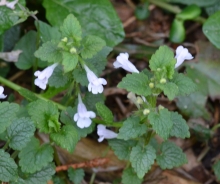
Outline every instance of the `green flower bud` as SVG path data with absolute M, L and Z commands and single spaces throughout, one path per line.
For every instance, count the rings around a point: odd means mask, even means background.
M 154 88 L 154 83 L 149 83 L 149 86 L 150 88 Z
M 161 105 L 159 105 L 158 108 L 160 110 L 164 109 L 165 108 Z
M 160 81 L 161 84 L 165 84 L 166 83 L 166 79 L 164 78 L 163 77 Z
M 67 42 L 68 41 L 67 37 L 65 37 L 60 41 Z
M 150 110 L 148 109 L 144 109 L 143 113 L 144 115 L 148 115 L 150 112 Z
M 73 47 L 70 49 L 70 53 L 74 54 L 75 52 L 76 54 L 76 49 L 77 48 Z
M 138 96 L 137 99 L 137 103 L 139 104 L 143 104 L 143 102 L 142 98 Z

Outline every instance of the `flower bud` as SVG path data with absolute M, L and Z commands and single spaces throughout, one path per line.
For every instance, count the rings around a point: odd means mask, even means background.
M 161 84 L 165 84 L 166 83 L 166 79 L 164 78 L 163 77 L 160 81 Z
M 143 104 L 143 102 L 142 98 L 138 96 L 137 99 L 137 103 L 139 104 Z
M 150 110 L 148 109 L 144 109 L 143 113 L 144 115 L 148 115 L 150 112 Z
M 157 68 L 158 73 L 160 70 L 161 72 L 161 68 Z
M 158 108 L 160 110 L 164 109 L 165 108 L 161 105 L 159 105 Z
M 76 53 L 76 49 L 77 48 L 73 47 L 70 49 L 70 53 L 75 54 Z
M 154 88 L 154 83 L 150 82 L 152 83 L 149 83 L 149 87 L 152 88 Z
M 65 37 L 60 41 L 67 42 L 68 41 L 67 37 Z

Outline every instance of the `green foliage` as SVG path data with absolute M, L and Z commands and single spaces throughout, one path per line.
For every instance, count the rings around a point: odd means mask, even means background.
M 170 135 L 172 136 L 179 137 L 183 139 L 185 138 L 189 138 L 190 136 L 189 128 L 186 122 L 182 117 L 181 115 L 176 112 L 171 112 L 171 119 L 173 123 L 172 130 L 171 128 Z
M 78 133 L 74 127 L 75 126 L 69 125 L 64 125 L 59 132 L 53 133 L 50 134 L 50 138 L 58 145 L 63 148 L 72 153 L 73 152 L 76 145 L 79 139 Z
M 64 72 L 66 73 L 74 69 L 75 69 L 76 66 L 78 62 L 78 56 L 75 54 L 73 54 L 69 52 L 62 52 L 62 54 L 63 58 L 62 63 L 64 67 Z
M 99 115 L 100 116 L 101 116 L 104 121 L 109 123 L 113 122 L 113 115 L 110 109 L 101 102 L 97 102 L 99 103 L 96 103 L 96 108 Z
M 92 2 L 92 4 L 90 0 L 77 0 L 69 2 L 61 1 L 60 2 L 51 0 L 44 0 L 43 5 L 45 7 L 47 20 L 54 26 L 61 26 L 64 20 L 68 14 L 73 13 L 76 17 L 80 23 L 82 27 L 87 29 L 83 30 L 85 35 L 89 35 L 89 34 L 101 37 L 102 39 L 106 41 L 107 46 L 111 46 L 112 47 L 116 45 L 122 41 L 124 37 L 124 32 L 122 24 L 115 11 L 110 1 L 108 0 L 96 1 Z M 81 15 L 83 11 L 83 17 Z
M 215 13 L 220 10 L 220 1 L 217 1 L 216 3 L 211 6 L 205 7 L 206 12 L 209 16 Z
M 200 6 L 200 7 L 213 5 L 219 1 L 217 0 L 212 0 L 206 1 L 208 0 L 183 0 L 185 1 L 181 0 L 166 0 L 166 1 L 174 3 L 179 3 L 189 5 L 194 4 Z
M 150 3 L 146 2 L 145 3 L 138 5 L 135 10 L 135 16 L 138 18 L 136 19 L 142 20 L 146 19 L 150 14 L 149 8 L 149 4 Z
M 201 7 L 200 9 L 197 5 L 193 4 L 191 5 L 190 5 L 185 8 L 178 14 L 176 16 L 177 19 L 180 19 L 184 21 L 186 20 L 190 20 L 194 19 L 200 15 L 201 13 Z
M 86 71 L 84 69 L 80 68 L 75 68 L 77 69 L 73 71 L 73 77 L 76 82 L 83 86 L 87 86 L 88 84 L 88 80 L 86 75 Z
M 109 140 L 108 141 L 108 142 L 110 146 L 113 150 L 117 157 L 121 160 L 129 160 L 130 152 L 131 152 L 131 148 L 135 146 L 137 142 L 133 140 L 128 140 L 128 141 L 117 139 L 111 139 Z
M 184 154 L 180 148 L 173 143 L 168 141 L 161 143 L 161 154 L 157 156 L 156 161 L 157 159 L 157 162 L 163 170 L 164 169 L 172 169 L 173 167 L 177 167 L 183 164 L 187 163 L 186 155 Z
M 16 150 L 20 150 L 23 149 L 30 140 L 32 136 L 33 136 L 35 131 L 35 127 L 31 119 L 29 118 L 21 117 L 23 118 L 15 119 L 12 123 L 7 129 L 7 133 L 9 141 L 9 145 L 12 149 Z
M 16 104 L 15 103 L 1 102 L 0 105 L 0 133 L 4 132 L 9 125 L 10 127 L 11 122 L 16 118 L 16 113 L 18 112 L 19 108 L 20 107 Z
M 122 184 L 141 184 L 143 180 L 143 179 L 138 178 L 136 173 L 134 172 L 133 172 L 132 168 L 128 168 L 124 170 L 122 176 Z
M 59 114 L 57 107 L 51 102 L 42 100 L 36 100 L 38 101 L 31 102 L 28 106 L 28 112 L 34 122 L 36 127 L 40 130 L 40 132 L 48 133 L 51 132 L 55 132 L 59 131 L 60 127 L 60 124 L 58 120 Z
M 0 171 L 1 169 L 0 176 L 0 180 L 3 182 L 8 182 L 12 180 L 16 177 L 17 173 L 17 166 L 15 162 L 10 156 L 8 153 L 4 152 L 4 150 L 0 150 Z
M 68 176 L 71 181 L 75 183 L 73 184 L 80 184 L 82 181 L 85 175 L 84 170 L 82 169 L 77 169 L 69 168 L 68 171 Z
M 167 109 L 163 109 L 158 112 L 160 113 L 154 112 L 150 113 L 148 117 L 149 120 L 152 127 L 156 132 L 159 136 L 166 140 L 168 138 L 173 125 L 173 122 L 171 118 L 171 114 Z
M 209 140 L 211 138 L 212 130 L 210 130 L 210 129 L 203 126 L 199 124 L 193 123 L 191 123 L 190 126 L 192 133 L 198 141 L 203 142 Z
M 220 180 L 220 160 L 216 162 L 213 166 L 213 168 L 215 175 L 216 176 L 218 181 Z
M 210 16 L 207 20 L 203 25 L 203 32 L 210 41 L 212 43 L 219 49 L 220 49 L 220 40 L 219 36 L 220 26 L 219 20 L 220 18 L 220 11 L 217 11 L 217 12 Z
M 24 172 L 29 173 L 35 173 L 36 171 L 40 171 L 42 168 L 47 166 L 49 162 L 51 162 L 53 159 L 53 148 L 48 144 L 46 144 L 40 145 L 40 141 L 37 139 L 33 137 L 29 143 L 28 143 L 24 149 L 23 148 L 19 154 L 19 166 L 21 166 L 21 170 Z
M 131 151 L 130 157 L 130 161 L 133 168 L 137 174 L 137 175 L 140 179 L 144 177 L 145 173 L 149 170 L 154 162 L 156 155 L 155 151 L 153 147 L 149 145 L 143 147 L 142 145 L 138 145 L 134 147 L 133 147 Z
M 168 98 L 169 100 L 173 100 L 177 95 L 179 91 L 178 87 L 175 83 L 169 82 L 168 83 L 162 84 L 157 84 L 157 87 L 161 89 L 161 91 L 162 89 L 164 93 Z
M 85 95 L 84 100 L 83 99 L 85 106 L 86 104 L 86 106 L 88 110 L 96 112 L 96 108 L 95 104 L 99 102 L 105 103 L 104 102 L 104 95 L 102 94 L 97 94 L 95 95 L 91 93 L 87 92 Z
M 171 42 L 172 41 L 174 43 L 182 43 L 185 39 L 186 35 L 186 31 L 184 25 L 184 21 L 180 20 L 176 18 L 175 18 L 172 23 L 170 30 L 169 38 Z
M 117 87 L 127 89 L 125 90 L 130 91 L 136 94 L 140 95 L 147 96 L 151 94 L 151 90 L 148 86 L 149 83 L 148 76 L 143 73 L 134 73 L 130 74 L 127 74 L 118 85 Z
M 117 137 L 117 138 L 127 140 L 136 138 L 142 135 L 147 132 L 147 126 L 144 124 L 140 124 L 140 118 L 138 117 L 131 117 L 129 118 L 123 122 L 123 126 L 119 129 L 119 133 Z

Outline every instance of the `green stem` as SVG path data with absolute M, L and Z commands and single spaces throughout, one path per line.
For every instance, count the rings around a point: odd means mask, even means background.
M 15 159 L 19 153 L 19 151 L 17 149 L 16 152 L 15 150 L 11 156 L 11 158 Z
M 145 141 L 145 145 L 149 145 L 147 144 L 149 143 L 151 138 L 154 134 L 153 135 L 153 130 L 152 130 L 148 132 L 147 137 Z
M 54 154 L 54 159 L 57 166 L 60 166 L 61 164 L 57 151 L 55 147 L 56 146 L 53 146 Z
M 214 126 L 213 126 L 211 130 L 214 131 L 220 127 L 220 123 L 218 124 Z
M 8 148 L 9 142 L 10 141 L 6 142 L 3 148 L 1 149 L 6 150 Z
M 168 11 L 172 13 L 177 14 L 181 12 L 182 11 L 178 6 L 174 6 L 162 1 L 158 0 L 149 0 L 147 1 L 155 5 Z M 200 23 L 204 23 L 206 20 L 206 19 L 202 17 L 198 17 L 194 19 L 193 20 Z
M 122 125 L 122 122 L 112 122 L 108 124 L 104 121 L 100 119 L 95 118 L 94 120 L 93 118 L 93 122 L 95 122 L 97 124 L 102 124 L 108 126 L 114 127 L 118 127 L 118 128 L 122 127 L 123 123 Z
M 93 173 L 90 180 L 89 184 L 93 184 L 96 176 L 96 173 L 94 171 Z

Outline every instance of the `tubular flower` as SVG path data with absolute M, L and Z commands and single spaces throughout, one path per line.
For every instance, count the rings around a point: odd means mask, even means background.
M 7 2 L 6 5 L 7 7 L 11 9 L 15 9 L 15 6 L 18 2 L 18 0 L 15 0 L 11 2 Z
M 3 94 L 4 89 L 1 85 L 0 88 L 0 99 L 4 99 L 8 96 Z
M 115 68 L 120 68 L 120 67 L 127 71 L 136 73 L 140 73 L 139 72 L 136 68 L 128 59 L 129 56 L 128 53 L 120 53 L 119 56 L 117 56 L 116 60 L 113 64 Z
M 86 69 L 87 76 L 88 82 L 89 80 L 88 90 L 94 94 L 102 93 L 104 89 L 103 86 L 104 85 L 108 84 L 107 83 L 107 81 L 103 78 L 99 78 L 85 65 L 84 64 L 85 71 Z
M 54 64 L 50 66 L 49 66 L 42 71 L 37 71 L 33 74 L 37 77 L 34 82 L 35 84 L 35 85 L 44 90 L 46 89 L 46 86 L 48 82 L 48 80 L 51 76 L 55 68 L 58 64 L 56 63 Z
M 177 61 L 175 65 L 175 68 L 179 67 L 184 61 L 185 60 L 189 60 L 193 59 L 193 56 L 189 53 L 187 48 L 185 48 L 182 46 L 178 46 L 176 50 L 176 55 L 175 57 Z
M 77 112 L 74 116 L 74 121 L 77 122 L 77 126 L 82 129 L 82 128 L 86 128 L 90 126 L 92 122 L 90 118 L 95 118 L 96 116 L 96 114 L 92 111 L 87 111 L 86 106 L 83 104 L 80 94 L 78 94 L 78 98 L 79 104 L 78 102 Z
M 105 139 L 111 139 L 116 138 L 118 134 L 110 130 L 106 129 L 106 126 L 99 124 L 97 127 L 97 133 L 99 137 L 98 142 L 101 142 Z

